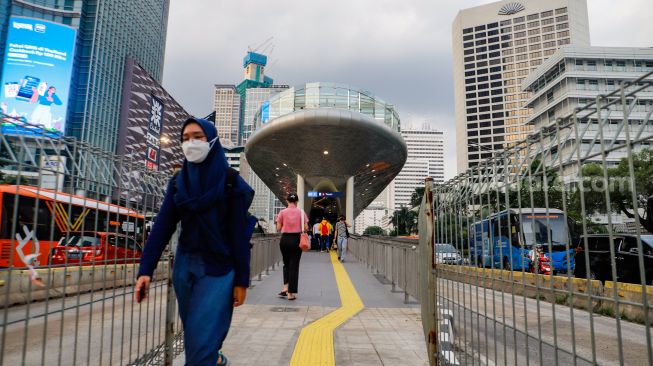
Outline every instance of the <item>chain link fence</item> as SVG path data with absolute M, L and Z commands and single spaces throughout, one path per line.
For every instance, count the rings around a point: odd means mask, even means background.
M 148 300 L 140 304 L 133 302 L 133 288 L 141 252 L 163 197 L 171 173 L 146 169 L 144 161 L 129 160 L 68 137 L 56 134 L 2 115 L 3 125 L 21 125 L 21 134 L 0 134 L 0 302 L 2 309 L 0 324 L 0 365 L 169 365 L 176 354 L 183 352 L 182 329 L 177 313 L 170 275 L 177 241 L 173 238 L 155 272 Z M 260 236 L 252 240 L 252 276 L 273 269 L 280 260 L 276 237 Z
M 425 330 L 433 363 L 474 365 L 499 364 L 577 365 L 581 364 L 632 365 L 653 364 L 651 325 L 653 318 L 653 217 L 653 74 L 649 73 L 606 95 L 600 95 L 563 118 L 553 120 L 510 148 L 440 186 L 429 181 L 420 214 L 420 236 L 421 268 L 425 277 L 422 288 L 428 298 L 422 301 Z

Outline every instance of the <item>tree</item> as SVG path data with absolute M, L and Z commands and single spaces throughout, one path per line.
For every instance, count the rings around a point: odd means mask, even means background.
M 506 192 L 501 192 L 491 191 L 488 198 L 484 192 L 483 197 L 483 202 L 484 206 L 489 206 L 489 209 L 485 209 L 482 213 L 484 217 L 494 212 L 500 211 L 510 208 L 541 208 L 545 207 L 561 209 L 563 208 L 562 202 L 563 192 L 557 173 L 554 169 L 544 167 L 539 160 L 534 160 L 530 166 L 529 171 L 521 172 L 522 176 L 518 187 L 513 187 L 507 190 L 509 208 L 506 205 Z
M 417 187 L 411 196 L 411 207 L 416 207 L 420 206 L 423 198 L 425 187 Z
M 417 213 L 404 206 L 403 206 L 398 210 L 394 211 L 392 219 L 392 222 L 395 228 L 392 232 L 397 236 L 402 235 L 409 235 L 417 232 Z
M 586 212 L 590 214 L 596 213 L 621 212 L 630 218 L 636 218 L 647 231 L 653 232 L 653 149 L 644 149 L 638 153 L 632 155 L 634 175 L 630 175 L 628 158 L 622 158 L 619 164 L 614 168 L 608 169 L 607 173 L 609 186 L 605 187 L 604 167 L 598 164 L 588 164 L 582 168 L 583 179 L 582 186 L 578 187 L 572 194 L 572 206 L 580 212 L 580 195 L 584 196 Z M 637 199 L 636 206 L 633 205 L 632 194 L 632 187 L 634 187 Z M 610 201 L 607 205 L 605 189 L 609 189 Z M 644 214 L 640 216 L 640 210 L 643 210 Z
M 14 162 L 9 152 L 5 146 L 0 146 L 0 168 L 4 168 L 13 164 Z M 11 184 L 9 185 L 17 184 L 18 178 L 17 176 L 7 174 L 0 172 L 0 184 Z M 8 141 L 9 146 L 15 151 L 15 147 Z
M 386 234 L 384 230 L 381 227 L 377 226 L 369 226 L 364 230 L 363 235 L 380 235 L 385 236 Z

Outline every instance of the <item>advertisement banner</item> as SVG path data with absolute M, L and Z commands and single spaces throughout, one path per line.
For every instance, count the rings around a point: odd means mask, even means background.
M 160 149 L 161 133 L 163 125 L 164 105 L 162 101 L 152 95 L 151 94 L 150 105 L 150 114 L 148 120 L 148 128 L 146 138 L 146 168 L 154 170 L 158 170 L 160 161 Z
M 76 37 L 76 29 L 62 24 L 37 19 L 15 16 L 10 18 L 5 50 L 0 95 L 0 108 L 2 113 L 11 117 L 3 120 L 3 133 L 33 134 L 37 131 L 57 134 L 65 132 L 66 111 L 69 95 Z
M 270 111 L 270 103 L 269 101 L 265 101 L 262 105 L 261 110 L 261 123 L 264 124 L 268 122 L 269 121 Z

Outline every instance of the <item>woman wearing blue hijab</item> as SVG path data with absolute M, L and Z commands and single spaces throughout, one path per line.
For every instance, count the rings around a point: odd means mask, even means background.
M 186 158 L 180 172 L 171 179 L 158 215 L 144 249 L 135 290 L 136 302 L 146 299 L 152 275 L 164 249 L 176 229 L 177 223 L 181 221 L 181 231 L 173 271 L 173 283 L 178 302 L 179 312 L 184 328 L 184 341 L 186 365 L 227 365 L 227 358 L 219 352 L 229 329 L 234 308 L 244 303 L 249 282 L 250 247 L 249 242 L 256 219 L 248 216 L 247 211 L 253 196 L 253 191 L 239 175 L 230 180 L 229 167 L 214 126 L 205 119 L 189 118 L 182 127 L 182 148 Z

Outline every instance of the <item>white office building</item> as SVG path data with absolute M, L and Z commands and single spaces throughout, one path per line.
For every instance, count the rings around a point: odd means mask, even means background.
M 532 129 L 532 125 L 527 123 L 532 111 L 524 106 L 531 95 L 521 89 L 522 80 L 562 46 L 569 44 L 580 46 L 590 46 L 587 6 L 586 0 L 523 0 L 517 1 L 505 0 L 460 11 L 452 25 L 457 160 L 458 174 L 525 137 Z
M 444 137 L 443 132 L 429 127 L 427 124 L 419 128 L 410 128 L 400 131 L 408 149 L 408 156 L 405 164 L 402 170 L 397 176 L 394 181 L 394 210 L 398 209 L 402 206 L 409 206 L 412 194 L 417 187 L 423 187 L 425 183 L 425 178 L 432 177 L 435 183 L 444 183 Z
M 234 144 L 238 144 L 239 125 L 240 117 L 240 96 L 237 91 L 235 85 L 223 84 L 217 84 L 214 86 L 213 105 L 213 109 L 215 112 L 215 125 L 221 141 L 230 141 Z
M 647 73 L 653 72 L 653 48 L 603 47 L 586 47 L 564 46 L 524 80 L 522 86 L 525 91 L 532 95 L 525 104 L 533 113 L 525 122 L 537 130 L 554 124 L 556 119 L 568 116 L 576 109 L 595 101 L 598 95 L 606 95 L 614 91 L 627 82 L 632 82 Z M 653 128 L 648 124 L 641 124 L 653 110 L 653 87 L 650 87 L 653 76 L 639 82 L 640 86 L 650 85 L 648 89 L 638 92 L 636 100 L 629 118 L 632 122 L 631 133 L 641 133 L 640 138 L 653 137 Z M 557 169 L 562 161 L 562 176 L 571 179 L 577 176 L 578 171 L 575 133 L 569 130 L 561 131 L 561 154 L 550 162 L 550 166 Z M 592 114 L 587 118 L 578 118 L 578 129 L 582 156 L 600 152 L 599 122 L 596 114 Z M 618 127 L 623 118 L 620 102 L 617 106 L 610 107 L 613 113 L 604 113 L 603 144 L 608 147 L 615 139 L 621 146 L 626 141 L 625 130 Z M 606 160 L 608 167 L 618 164 L 627 153 L 625 149 L 609 152 Z M 644 148 L 653 148 L 647 141 L 634 146 L 635 151 Z M 585 161 L 603 164 L 600 155 Z M 582 116 L 590 114 L 585 112 Z
M 373 202 L 357 216 L 354 225 L 356 234 L 362 234 L 367 227 L 377 226 L 382 228 L 388 233 L 387 217 L 391 214 L 391 210 L 382 202 Z

